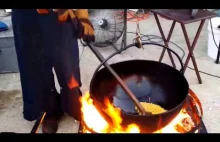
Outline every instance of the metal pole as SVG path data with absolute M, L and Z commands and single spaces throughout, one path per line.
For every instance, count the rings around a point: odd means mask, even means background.
M 219 42 L 218 51 L 216 60 L 216 64 L 219 64 L 220 52 L 220 40 Z
M 43 121 L 46 114 L 46 112 L 43 112 L 43 114 L 42 112 L 39 118 L 40 119 L 37 119 L 31 131 L 31 134 L 35 134 L 37 131 L 40 125 Z
M 127 9 L 124 9 L 124 28 L 123 33 L 124 31 L 121 44 L 121 49 L 125 48 L 127 45 Z

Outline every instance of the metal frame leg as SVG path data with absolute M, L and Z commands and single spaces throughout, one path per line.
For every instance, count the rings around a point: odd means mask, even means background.
M 121 44 L 121 49 L 122 49 L 127 46 L 127 9 L 124 9 L 124 31 Z
M 83 133 L 83 124 L 82 126 L 81 121 L 79 124 L 78 133 L 81 134 Z
M 165 46 L 167 46 L 168 49 L 169 47 L 168 43 L 171 37 L 173 30 L 175 26 L 175 23 L 177 22 L 173 21 L 173 22 L 167 38 L 166 40 L 164 33 L 162 29 L 162 26 L 161 25 L 158 17 L 157 14 L 154 13 L 154 16 L 158 27 L 161 35 L 164 42 Z M 168 54 L 170 58 L 172 64 L 175 69 L 176 67 L 176 66 L 171 53 L 172 52 L 168 51 Z M 163 50 L 160 57 L 159 62 L 161 62 L 163 58 L 164 54 L 166 50 L 167 49 L 163 49 Z
M 127 46 L 127 9 L 124 9 L 124 27 L 123 32 L 124 32 L 122 36 L 121 46 L 120 49 L 122 49 Z M 113 42 L 112 44 L 113 48 L 117 51 L 119 51 L 119 50 L 115 44 Z
M 216 60 L 216 64 L 219 64 L 220 52 L 220 43 L 219 41 L 218 51 Z
M 193 65 L 194 66 L 197 77 L 200 84 L 202 84 L 202 82 L 198 69 L 196 61 L 194 57 L 193 51 L 197 42 L 203 26 L 205 22 L 205 20 L 202 20 L 200 24 L 197 32 L 192 44 L 192 47 L 190 44 L 189 38 L 187 33 L 186 28 L 184 24 L 181 24 L 182 29 L 184 36 L 189 52 L 184 65 L 183 72 L 184 74 L 186 69 L 186 68 L 188 65 L 190 58 L 192 59 Z

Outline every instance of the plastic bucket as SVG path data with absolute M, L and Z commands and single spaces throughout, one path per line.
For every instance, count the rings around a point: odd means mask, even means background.
M 220 29 L 218 27 L 220 24 L 220 17 L 214 17 L 216 18 L 212 18 L 211 21 L 213 30 L 213 34 L 212 36 L 212 31 L 210 21 L 209 19 L 208 24 L 208 56 L 214 59 L 216 59 L 218 50 L 218 48 L 217 48 L 215 43 L 214 44 L 213 35 L 214 35 L 215 42 L 217 43 L 218 47 L 219 46 L 220 36 Z

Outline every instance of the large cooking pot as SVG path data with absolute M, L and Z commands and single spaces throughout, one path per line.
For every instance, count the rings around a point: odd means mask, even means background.
M 122 110 L 122 116 L 123 120 L 122 125 L 126 126 L 127 124 L 135 123 L 140 126 L 141 132 L 147 133 L 153 132 L 157 130 L 162 128 L 168 124 L 175 118 L 186 103 L 186 99 L 188 95 L 189 86 L 187 81 L 182 73 L 182 69 L 180 71 L 166 64 L 159 62 L 147 60 L 130 60 L 116 63 L 110 65 L 114 70 L 124 81 L 130 90 L 136 95 L 137 99 L 141 102 L 148 102 L 152 103 L 157 104 L 166 109 L 168 111 L 163 113 L 155 115 L 151 115 L 147 116 L 140 115 L 136 112 L 134 104 L 121 87 L 115 78 L 108 70 L 107 68 L 97 69 L 91 81 L 90 88 L 90 93 L 95 105 L 99 111 L 103 111 L 100 105 L 105 106 L 104 102 L 104 98 L 108 98 L 114 105 Z M 159 44 L 153 43 L 144 42 L 141 44 L 146 45 L 151 44 L 166 48 L 165 46 Z M 176 55 L 180 62 L 182 67 L 184 66 L 179 56 L 175 52 L 170 49 L 169 50 Z M 131 47 L 135 47 L 135 43 L 127 46 L 124 50 Z M 102 66 L 100 64 L 99 68 Z

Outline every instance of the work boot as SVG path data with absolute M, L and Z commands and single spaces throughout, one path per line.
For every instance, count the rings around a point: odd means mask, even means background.
M 60 120 L 64 113 L 63 112 L 61 108 L 61 105 L 60 98 L 61 100 L 60 96 L 56 90 L 55 88 L 52 92 L 53 93 L 55 93 L 55 95 L 52 94 L 51 96 L 56 96 L 54 97 L 50 97 L 45 100 L 51 100 L 46 102 L 48 103 L 45 103 L 49 109 L 48 110 L 48 111 L 52 109 L 54 106 L 54 104 L 57 108 L 54 111 L 53 113 L 47 113 L 42 124 L 42 132 L 44 133 L 53 134 L 51 133 L 56 133 L 58 129 L 58 125 Z
M 61 118 L 63 114 L 61 114 L 59 115 L 45 116 L 44 120 L 43 121 L 42 128 L 42 132 L 45 133 L 52 134 L 56 133 L 58 129 L 58 125 Z

